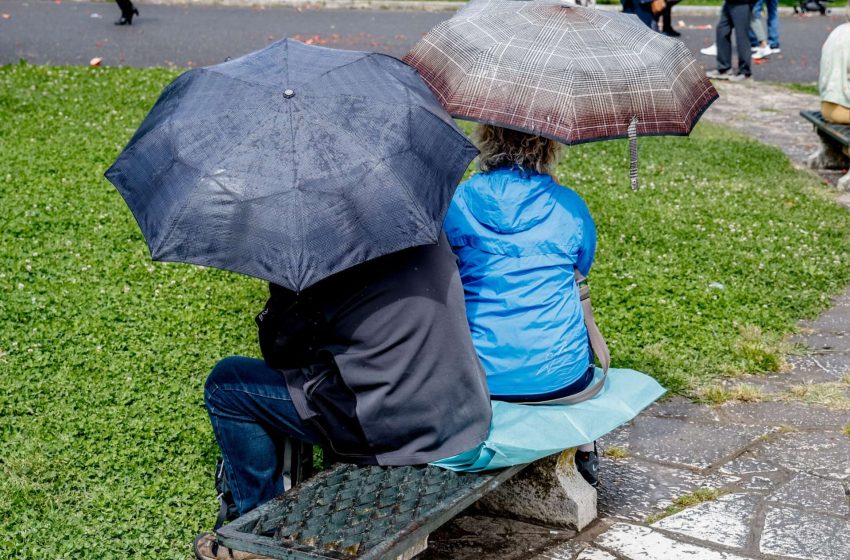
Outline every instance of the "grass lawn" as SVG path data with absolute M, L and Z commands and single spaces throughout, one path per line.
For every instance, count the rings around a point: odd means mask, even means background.
M 257 355 L 253 315 L 264 303 L 264 284 L 230 273 L 184 265 L 151 263 L 138 228 L 119 194 L 101 177 L 175 71 L 159 70 L 53 68 L 13 65 L 0 70 L 0 324 L 0 557 L 33 559 L 188 558 L 192 536 L 211 525 L 216 514 L 211 473 L 217 452 L 201 401 L 205 375 L 218 358 L 232 353 Z M 850 213 L 837 207 L 819 181 L 792 168 L 781 153 L 718 127 L 702 124 L 691 138 L 641 139 L 641 192 L 628 190 L 627 147 L 622 141 L 571 148 L 557 175 L 585 196 L 601 232 L 598 260 L 591 277 L 598 319 L 609 340 L 615 365 L 646 370 L 675 391 L 686 393 L 724 374 L 775 369 L 781 361 L 777 340 L 793 329 L 796 319 L 813 315 L 850 281 Z

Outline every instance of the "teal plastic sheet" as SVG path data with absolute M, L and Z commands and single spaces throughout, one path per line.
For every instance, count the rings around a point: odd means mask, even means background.
M 489 437 L 477 447 L 455 456 L 437 461 L 431 464 L 450 470 L 476 472 L 497 469 L 519 464 L 525 464 L 576 446 L 594 441 L 632 419 L 667 391 L 653 379 L 637 371 L 625 369 L 610 369 L 604 387 L 594 398 L 572 405 L 528 405 L 492 401 L 493 413 Z M 602 371 L 597 368 L 595 380 L 602 376 Z

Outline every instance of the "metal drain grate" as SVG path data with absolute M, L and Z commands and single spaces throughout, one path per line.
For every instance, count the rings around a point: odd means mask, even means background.
M 235 549 L 249 551 L 280 559 L 393 559 L 415 545 L 433 531 L 523 468 L 513 467 L 502 471 L 478 474 L 453 472 L 433 466 L 415 467 L 391 467 L 338 465 L 221 528 L 218 533 L 220 542 Z

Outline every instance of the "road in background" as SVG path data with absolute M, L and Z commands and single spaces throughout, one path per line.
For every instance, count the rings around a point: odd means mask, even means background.
M 120 12 L 114 3 L 31 0 L 27 2 L 0 0 L 0 64 L 14 63 L 21 59 L 36 64 L 86 65 L 93 57 L 101 57 L 105 66 L 166 66 L 189 67 L 210 65 L 251 51 L 288 36 L 310 43 L 348 49 L 378 51 L 401 57 L 428 30 L 452 14 L 423 12 L 309 9 L 207 6 L 174 6 L 137 4 L 141 13 L 132 26 L 120 27 L 112 25 Z M 817 77 L 821 45 L 830 31 L 845 20 L 842 16 L 790 16 L 781 18 L 781 54 L 772 56 L 766 63 L 753 66 L 756 79 L 783 82 L 815 82 Z M 716 17 L 677 16 L 674 8 L 673 22 L 682 33 L 682 40 L 697 53 L 697 59 L 708 68 L 714 68 L 714 58 L 699 55 L 698 50 L 714 42 Z

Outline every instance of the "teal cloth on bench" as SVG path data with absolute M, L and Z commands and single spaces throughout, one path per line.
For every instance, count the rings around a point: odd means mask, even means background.
M 573 405 L 528 405 L 492 401 L 493 412 L 489 436 L 481 445 L 458 455 L 430 463 L 449 470 L 475 472 L 496 469 L 532 462 L 560 451 L 593 441 L 632 419 L 667 391 L 653 379 L 637 371 L 625 369 L 610 369 L 604 388 L 593 398 Z M 601 377 L 602 371 L 597 368 L 595 380 Z

